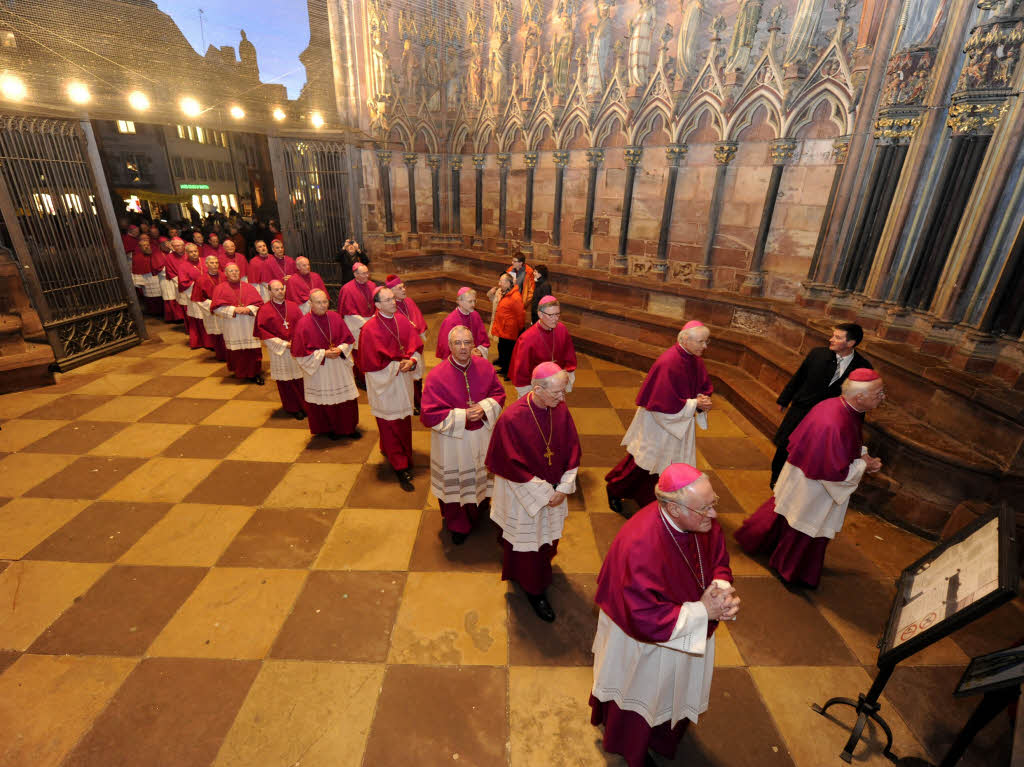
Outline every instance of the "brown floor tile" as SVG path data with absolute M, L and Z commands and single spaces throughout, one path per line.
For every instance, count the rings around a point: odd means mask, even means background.
M 269 419 L 276 409 L 272 403 L 263 401 L 254 401 L 229 400 L 202 421 L 203 425 L 260 427 Z
M 405 573 L 317 571 L 311 573 L 290 615 L 281 630 L 270 652 L 272 658 L 327 661 L 384 662 L 387 657 L 391 633 L 406 580 Z
M 279 463 L 236 461 L 225 461 L 219 464 L 183 501 L 196 503 L 257 506 L 263 502 L 288 471 L 288 465 Z
M 969 656 L 976 656 L 1007 648 L 1020 641 L 1024 633 L 1024 613 L 1020 608 L 1018 598 L 973 621 L 951 635 L 954 642 Z
M 386 463 L 369 463 L 362 466 L 355 482 L 359 495 L 358 506 L 369 508 L 408 509 L 423 509 L 430 487 L 429 456 L 417 456 L 413 471 L 415 491 L 411 493 L 404 492 L 399 485 L 394 470 Z
M 205 767 L 212 762 L 260 667 L 257 661 L 162 659 L 146 659 L 135 668 L 104 712 L 64 763 L 65 767 L 135 767 L 139 765 L 173 765 L 177 767 Z
M 751 514 L 772 496 L 772 491 L 768 484 L 770 477 L 770 467 L 766 466 L 765 470 L 716 469 L 715 474 L 719 481 L 715 488 L 723 487 L 731 493 L 733 497 L 746 514 Z
M 646 375 L 639 371 L 624 369 L 620 370 L 598 369 L 596 371 L 603 386 L 612 387 L 627 387 L 638 388 Z
M 48 393 L 67 394 L 75 391 L 102 378 L 104 374 L 102 366 L 110 361 L 99 360 L 69 373 L 56 373 L 55 378 L 55 383 L 42 389 Z
M 262 428 L 281 429 L 291 431 L 300 431 L 305 433 L 312 439 L 312 435 L 309 432 L 308 424 L 306 420 L 298 420 L 292 415 L 279 406 L 276 410 L 272 411 L 266 421 L 259 426 Z M 241 395 L 238 399 L 242 399 Z M 276 386 L 274 390 L 276 393 Z
M 225 404 L 223 400 L 203 399 L 189 399 L 185 400 L 176 398 L 156 408 L 141 418 L 139 422 L 148 423 L 197 424 Z
M 364 763 L 376 767 L 397 767 L 415 764 L 419 767 L 449 767 L 453 764 L 490 766 L 505 764 L 505 747 L 509 734 L 506 716 L 480 716 L 480 712 L 504 712 L 506 707 L 507 671 L 500 668 L 440 668 L 417 666 L 392 666 L 387 669 L 377 711 L 367 744 Z
M 91 505 L 26 555 L 26 559 L 80 562 L 113 562 L 132 546 L 149 528 L 163 517 L 172 506 L 168 503 L 111 502 L 101 501 Z
M 590 514 L 590 520 L 599 554 L 602 560 L 606 557 L 612 542 L 626 520 L 623 516 L 613 513 L 601 514 Z
M 851 543 L 887 575 L 895 578 L 908 566 L 933 549 L 935 544 L 920 538 L 874 516 L 855 510 L 849 510 L 846 516 L 841 535 L 844 541 Z
M 139 374 L 133 374 L 125 373 L 120 365 L 115 366 L 117 361 L 109 360 L 112 364 L 109 371 L 100 378 L 85 386 L 80 387 L 75 390 L 76 394 L 89 395 L 122 395 L 141 384 L 151 377 L 153 373 Z
M 511 591 L 507 596 L 509 607 L 509 664 L 515 666 L 590 666 L 594 663 L 591 648 L 597 625 L 598 609 L 593 601 L 596 590 L 596 577 L 588 575 L 565 575 L 556 571 L 552 585 L 546 592 L 558 619 L 552 624 L 545 623 L 538 618 L 520 590 Z
M 292 568 L 306 568 L 314 561 L 338 514 L 338 509 L 304 509 L 298 508 L 280 509 L 260 508 L 254 513 L 217 562 L 218 566 Z
M 582 453 L 581 462 L 589 467 L 615 467 L 626 454 L 625 448 L 621 445 L 622 435 L 585 435 L 580 437 Z
M 579 408 L 610 408 L 611 404 L 603 389 L 599 388 L 584 387 L 574 388 L 567 397 L 567 401 L 572 409 Z
M 20 418 L 23 414 L 40 408 L 58 399 L 61 395 L 52 391 L 48 388 L 40 388 L 0 395 L 0 419 Z
M 32 497 L 94 499 L 98 498 L 145 462 L 141 459 L 117 457 L 86 456 L 79 459 L 45 481 L 37 485 L 25 494 Z
M 9 667 L 15 663 L 22 654 L 21 652 L 10 650 L 0 650 L 0 676 Z
M 80 418 L 89 421 L 96 421 L 134 423 L 149 413 L 170 401 L 169 397 L 139 396 L 122 395 L 104 405 L 99 406 Z
M 452 543 L 450 533 L 443 529 L 443 522 L 439 508 L 423 510 L 409 565 L 409 571 L 442 571 L 487 572 L 497 573 L 501 571 L 501 549 L 498 540 L 500 529 L 487 517 L 479 520 L 476 528 L 463 544 L 458 546 Z
M 164 456 L 177 458 L 206 459 L 221 459 L 231 453 L 254 429 L 247 427 L 213 426 L 200 425 L 192 427 L 163 451 Z
M 36 640 L 29 651 L 49 654 L 142 655 L 207 572 L 205 568 L 116 566 L 106 573 L 95 585 Z
M 24 452 L 76 454 L 83 455 L 114 436 L 126 427 L 128 423 L 119 423 L 98 421 L 94 422 L 77 420 L 59 429 L 23 448 Z
M 708 711 L 700 716 L 698 726 L 691 725 L 681 743 L 674 760 L 663 762 L 667 765 L 756 765 L 760 767 L 793 767 L 794 763 L 789 755 L 786 745 L 747 670 L 735 668 L 716 668 L 713 678 Z
M 767 557 L 760 555 L 750 556 L 745 553 L 734 538 L 734 533 L 742 524 L 748 515 L 744 513 L 719 513 L 718 520 L 723 531 L 727 549 L 730 559 L 729 563 L 734 576 L 770 576 L 774 577 L 767 565 Z
M 865 665 L 873 664 L 878 658 L 877 642 L 885 628 L 895 590 L 891 581 L 851 576 L 830 576 L 824 575 L 820 586 L 808 596 L 857 656 L 859 662 Z M 850 597 L 856 593 L 856 600 Z
M 869 558 L 855 541 L 849 540 L 841 533 L 829 543 L 824 564 L 823 579 L 835 575 L 859 576 L 866 578 L 887 580 L 891 583 L 895 580 L 886 575 L 884 571 Z
M 629 428 L 636 413 L 636 408 L 631 408 L 627 409 L 623 408 L 617 408 L 615 411 L 621 424 L 623 429 L 623 434 Z
M 302 463 L 323 463 L 327 464 L 348 463 L 364 463 L 376 447 L 378 439 L 377 431 L 365 432 L 360 439 L 348 439 L 332 440 L 328 437 L 308 435 L 308 428 L 303 420 L 303 428 L 306 429 L 309 440 L 306 447 L 295 461 Z M 264 426 L 270 426 L 269 422 Z
M 276 403 L 280 406 L 280 400 L 278 390 L 276 384 L 269 375 L 265 375 L 266 380 L 264 386 L 252 385 L 245 386 L 235 399 L 241 401 L 253 401 L 260 402 L 262 401 Z
M 713 468 L 738 469 L 750 469 L 757 470 L 770 468 L 771 458 L 763 453 L 747 438 L 698 437 L 698 447 L 703 456 Z
M 198 377 L 167 375 L 158 374 L 126 393 L 135 396 L 174 397 L 202 380 Z M 151 360 L 136 364 L 141 367 L 161 363 L 171 368 L 178 363 L 173 360 Z
M 733 513 L 742 514 L 746 514 L 745 510 L 732 494 L 724 482 L 720 481 L 713 470 L 704 470 L 715 492 L 720 498 L 719 504 L 716 508 L 719 514 L 728 514 Z
M 593 366 L 590 358 L 587 355 L 579 354 L 577 356 L 577 370 L 592 370 Z
M 736 622 L 730 623 L 729 630 L 744 657 L 751 666 L 773 665 L 851 665 L 857 662 L 839 635 L 816 609 L 805 594 L 790 592 L 774 577 L 739 577 L 734 580 L 737 594 L 744 602 Z
M 86 395 L 66 394 L 36 409 L 23 414 L 21 418 L 40 418 L 46 420 L 74 420 L 91 410 L 115 399 L 113 395 Z M 53 386 L 42 391 L 49 393 L 53 391 Z
M 145 358 L 137 361 L 122 368 L 123 372 L 130 374 L 141 374 L 155 377 L 159 377 L 180 364 L 179 360 L 160 358 Z M 131 389 L 127 394 L 139 393 Z M 168 394 L 163 396 L 173 396 L 173 394 Z M 141 387 L 146 384 L 140 384 Z

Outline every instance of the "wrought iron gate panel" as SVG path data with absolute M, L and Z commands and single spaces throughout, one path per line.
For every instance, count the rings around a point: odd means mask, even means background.
M 24 273 L 38 284 L 31 292 L 53 348 L 59 368 L 67 369 L 134 344 L 140 340 L 118 264 L 114 260 L 121 252 L 120 243 L 113 243 L 99 216 L 96 186 L 91 175 L 80 127 L 72 120 L 0 115 L 0 182 L 5 185 L 14 221 L 7 220 L 8 228 L 19 227 L 25 250 L 14 249 Z
M 345 168 L 345 145 L 337 142 L 282 139 L 285 173 L 295 226 L 302 243 L 301 253 L 311 261 L 312 269 L 321 275 L 327 285 L 338 286 L 341 282 L 340 266 L 336 256 L 346 237 L 347 203 L 345 193 L 348 172 Z

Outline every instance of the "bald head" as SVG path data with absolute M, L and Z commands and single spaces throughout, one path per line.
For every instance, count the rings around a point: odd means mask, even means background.
M 219 261 L 217 257 L 212 255 L 206 257 L 205 261 L 205 265 L 209 274 L 212 275 L 216 275 L 219 271 Z
M 359 264 L 354 270 L 354 279 L 360 284 L 365 284 L 369 277 L 369 270 L 365 265 Z
M 225 269 L 225 274 L 229 282 L 236 283 L 240 281 L 240 269 L 236 264 L 230 263 Z
M 856 381 L 848 378 L 842 385 L 841 389 L 843 398 L 855 409 L 860 412 L 867 412 L 880 406 L 884 400 L 885 396 L 884 384 L 881 378 L 869 381 Z
M 329 303 L 329 299 L 325 291 L 319 289 L 315 289 L 310 292 L 310 304 L 312 313 L 319 316 L 325 315 L 328 309 Z
M 268 285 L 272 300 L 277 303 L 281 303 L 285 300 L 286 288 L 284 283 L 280 280 L 274 279 Z
M 301 256 L 295 259 L 295 266 L 299 274 L 306 275 L 310 274 L 310 261 L 305 257 Z

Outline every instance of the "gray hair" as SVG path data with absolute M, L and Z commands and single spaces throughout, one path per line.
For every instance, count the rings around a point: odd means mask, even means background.
M 858 397 L 869 392 L 876 383 L 881 383 L 881 378 L 870 381 L 856 381 L 848 378 L 843 383 L 841 387 L 842 395 L 848 400 Z
M 476 290 L 471 289 L 456 298 L 456 302 L 467 296 L 469 296 L 475 299 L 477 295 Z
M 456 335 L 464 331 L 465 333 L 469 335 L 471 340 L 473 339 L 472 331 L 467 327 L 463 325 L 457 325 L 449 331 L 447 340 L 450 348 Z
M 692 336 L 697 332 L 702 331 L 707 331 L 710 336 L 710 330 L 706 325 L 701 325 L 685 329 L 680 330 L 677 336 L 677 343 L 682 343 L 684 339 L 690 338 Z
M 543 378 L 535 378 L 531 379 L 531 387 L 540 386 L 545 389 L 549 389 L 556 379 L 568 381 L 570 375 L 564 370 L 560 370 L 559 373 Z

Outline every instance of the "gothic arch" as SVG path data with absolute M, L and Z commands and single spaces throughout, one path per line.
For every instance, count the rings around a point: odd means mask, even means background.
M 599 118 L 595 122 L 595 127 L 592 133 L 593 142 L 595 147 L 599 147 L 603 145 L 610 136 L 615 126 L 618 126 L 618 130 L 622 131 L 624 125 L 628 124 L 628 116 L 625 110 L 617 103 L 612 102 Z
M 453 154 L 462 154 L 462 148 L 467 141 L 469 136 L 469 127 L 464 123 L 459 123 L 451 135 L 451 139 L 449 145 L 449 152 Z
M 492 120 L 486 119 L 479 124 L 475 132 L 474 143 L 475 152 L 479 154 L 485 153 L 487 146 L 491 141 L 494 134 L 494 124 Z
M 404 152 L 413 152 L 413 147 L 412 132 L 409 127 L 402 118 L 393 120 L 388 135 L 388 144 L 390 145 L 392 141 L 392 137 L 397 135 L 397 140 L 401 145 Z
M 783 136 L 794 136 L 809 123 L 821 101 L 828 101 L 832 103 L 831 119 L 836 125 L 840 135 L 847 135 L 853 132 L 853 113 L 849 94 L 835 82 L 826 80 L 799 98 L 789 112 L 783 125 Z
M 661 118 L 662 129 L 669 133 L 668 127 L 671 123 L 671 112 L 667 105 L 659 99 L 647 103 L 636 118 L 632 121 L 628 143 L 632 145 L 642 145 L 654 129 L 657 118 Z
M 783 123 L 782 112 L 782 105 L 774 91 L 766 88 L 759 88 L 754 91 L 734 110 L 731 118 L 726 127 L 724 140 L 733 140 L 745 129 L 751 126 L 754 117 L 759 107 L 764 107 L 767 112 L 767 121 L 774 131 L 774 138 L 779 138 L 783 135 L 782 130 Z
M 579 127 L 582 131 L 584 136 L 589 136 L 587 115 L 577 107 L 564 116 L 559 125 L 556 132 L 555 137 L 556 146 L 560 149 L 566 149 L 568 145 L 574 139 L 576 127 Z
M 526 144 L 528 151 L 535 151 L 539 149 L 544 137 L 546 130 L 549 138 L 553 132 L 553 122 L 550 116 L 545 114 L 536 116 L 525 137 Z
M 414 137 L 414 147 L 419 145 L 419 140 L 422 135 L 424 144 L 428 153 L 437 154 L 439 143 L 435 134 L 431 126 L 425 121 L 420 121 L 416 126 Z M 419 151 L 414 148 L 412 151 Z
M 704 96 L 696 102 L 683 113 L 678 121 L 673 143 L 680 144 L 688 143 L 689 137 L 698 126 L 702 118 L 706 113 L 717 134 L 716 140 L 722 140 L 725 121 L 718 106 L 711 98 Z

